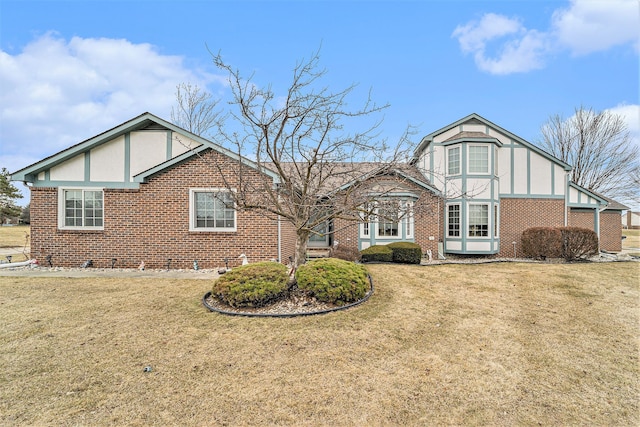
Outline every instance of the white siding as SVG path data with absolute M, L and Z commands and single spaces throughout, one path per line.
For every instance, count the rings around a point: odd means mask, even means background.
M 457 251 L 461 250 L 462 246 L 462 245 L 461 241 L 447 241 L 445 250 L 457 250 Z
M 174 134 L 172 141 L 172 152 L 171 154 L 172 158 L 180 155 L 190 150 L 198 147 L 201 145 L 193 140 L 181 135 Z
M 570 188 L 569 197 L 569 202 L 572 203 L 578 203 L 578 190 L 572 187 Z
M 115 182 L 123 182 L 125 170 L 125 151 L 124 136 L 122 136 L 99 146 L 90 151 L 90 181 Z
M 540 195 L 551 195 L 552 188 L 551 169 L 552 165 L 550 161 L 530 150 L 530 168 L 532 176 L 530 183 L 531 194 Z
M 486 132 L 487 126 L 483 124 L 464 124 L 463 127 L 463 131 L 468 132 L 480 132 L 484 133 Z
M 58 165 L 51 168 L 50 173 L 50 180 L 59 181 L 84 181 L 84 154 L 80 154 Z
M 566 182 L 565 181 L 566 173 L 562 167 L 554 165 L 555 171 L 555 177 L 554 175 L 555 183 L 555 195 L 564 195 L 565 193 Z
M 473 179 L 469 178 L 467 181 L 467 193 L 471 198 L 476 199 L 491 199 L 491 179 Z
M 511 148 L 498 148 L 498 175 L 500 180 L 500 184 L 501 190 L 505 193 L 512 193 L 511 184 Z
M 489 242 L 476 242 L 471 240 L 467 240 L 466 249 L 468 251 L 480 251 L 487 252 L 491 251 L 491 243 Z
M 518 148 L 520 149 L 514 149 L 514 171 L 512 172 L 514 175 L 514 186 L 513 193 L 518 194 L 527 194 L 527 149 Z
M 139 132 L 131 132 L 130 137 L 130 180 L 134 176 L 142 172 L 167 160 L 166 158 L 167 144 L 167 134 L 164 130 L 159 132 L 153 131 L 141 131 Z

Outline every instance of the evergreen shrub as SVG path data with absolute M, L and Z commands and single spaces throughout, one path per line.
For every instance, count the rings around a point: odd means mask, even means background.
M 214 282 L 212 292 L 213 296 L 233 307 L 261 307 L 281 298 L 288 289 L 288 274 L 287 267 L 282 264 L 274 262 L 259 262 L 237 267 L 223 275 Z
M 369 288 L 367 271 L 363 265 L 335 258 L 324 258 L 311 261 L 299 267 L 296 272 L 297 287 L 320 301 L 342 305 L 362 299 L 366 294 Z
M 393 250 L 386 245 L 374 245 L 361 251 L 361 258 L 363 262 L 393 262 Z
M 396 242 L 386 245 L 386 246 L 392 250 L 393 254 L 393 262 L 400 263 L 416 264 L 420 264 L 422 256 L 422 252 L 421 248 L 418 244 L 410 242 Z

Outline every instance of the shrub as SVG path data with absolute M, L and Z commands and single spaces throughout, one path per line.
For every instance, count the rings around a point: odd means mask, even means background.
M 393 262 L 400 263 L 416 264 L 420 264 L 422 256 L 422 252 L 421 248 L 418 244 L 410 242 L 395 242 L 386 246 L 391 249 L 393 253 Z
M 393 262 L 393 251 L 388 246 L 384 245 L 374 245 L 361 251 L 362 261 L 365 262 Z
M 562 257 L 563 250 L 562 235 L 559 229 L 550 227 L 534 227 L 525 230 L 521 236 L 523 256 L 537 259 L 554 258 Z
M 562 236 L 563 250 L 563 256 L 567 261 L 571 261 L 597 254 L 599 250 L 598 239 L 597 233 L 595 231 L 583 228 L 575 227 L 560 227 L 559 230 Z
M 331 249 L 331 257 L 353 262 L 361 261 L 361 256 L 360 252 L 356 248 L 343 246 L 339 246 Z
M 280 298 L 288 290 L 288 272 L 286 266 L 275 262 L 261 262 L 235 268 L 217 279 L 213 286 L 212 295 L 222 301 L 233 307 L 261 307 Z
M 342 305 L 362 299 L 369 288 L 367 272 L 364 266 L 335 258 L 324 258 L 309 262 L 299 267 L 296 272 L 297 285 L 299 289 L 310 294 L 320 301 Z

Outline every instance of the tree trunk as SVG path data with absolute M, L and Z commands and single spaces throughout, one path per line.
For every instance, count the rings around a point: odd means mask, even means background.
M 296 269 L 301 265 L 305 263 L 306 259 L 307 246 L 310 233 L 305 230 L 297 230 L 296 236 L 295 253 L 294 251 L 293 267 Z

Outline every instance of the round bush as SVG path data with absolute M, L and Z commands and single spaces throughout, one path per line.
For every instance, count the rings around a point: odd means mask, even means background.
M 367 272 L 364 266 L 335 258 L 324 258 L 309 262 L 299 267 L 296 272 L 296 276 L 298 288 L 314 296 L 319 301 L 342 305 L 362 299 L 366 294 L 369 288 Z
M 393 262 L 400 263 L 416 264 L 420 264 L 422 256 L 422 250 L 419 244 L 409 242 L 396 242 L 386 245 L 393 251 Z
M 280 298 L 288 290 L 288 275 L 287 266 L 274 262 L 260 262 L 238 267 L 223 275 L 214 282 L 212 292 L 213 296 L 233 307 L 261 307 Z
M 374 245 L 361 251 L 361 257 L 363 262 L 393 262 L 393 252 L 390 248 L 385 245 Z

